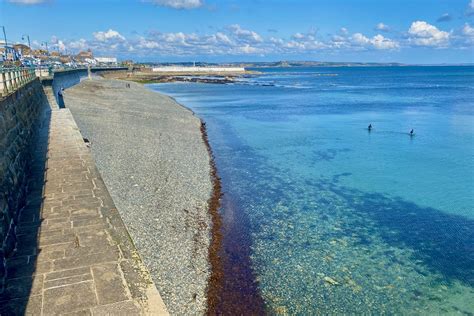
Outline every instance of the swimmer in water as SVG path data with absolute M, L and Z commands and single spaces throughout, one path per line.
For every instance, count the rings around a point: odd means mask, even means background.
M 414 131 L 412 128 L 409 134 L 411 135 L 409 136 L 414 136 Z
M 371 131 L 372 130 L 372 126 L 373 125 L 369 124 L 368 129 L 368 131 Z

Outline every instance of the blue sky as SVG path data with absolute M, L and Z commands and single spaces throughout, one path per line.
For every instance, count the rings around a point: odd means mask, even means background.
M 96 55 L 128 58 L 143 61 L 254 61 L 297 60 L 426 63 L 474 63 L 474 0 L 344 0 L 292 0 L 241 0 L 93 0 L 0 0 L 0 24 L 6 28 L 8 42 L 22 42 L 22 35 L 29 34 L 33 46 L 39 47 L 40 43 L 47 41 L 50 49 L 67 50 L 73 52 L 91 48 Z

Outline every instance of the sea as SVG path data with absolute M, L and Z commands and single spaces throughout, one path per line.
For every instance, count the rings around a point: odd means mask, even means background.
M 403 67 L 331 67 L 257 68 L 261 74 L 238 79 L 234 84 L 172 83 L 148 85 L 151 89 L 173 97 L 180 103 L 194 111 L 205 123 L 223 189 L 221 213 L 223 220 L 224 242 L 222 253 L 226 266 L 224 291 L 234 292 L 223 301 L 243 295 L 239 304 L 272 314 L 291 315 L 336 314 L 474 314 L 474 66 L 407 66 Z

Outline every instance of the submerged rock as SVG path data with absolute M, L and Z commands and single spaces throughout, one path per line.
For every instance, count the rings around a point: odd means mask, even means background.
M 331 285 L 339 285 L 341 284 L 332 278 L 328 276 L 325 276 L 323 279 L 325 282 Z

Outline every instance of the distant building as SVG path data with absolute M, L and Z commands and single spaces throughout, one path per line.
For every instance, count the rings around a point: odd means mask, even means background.
M 75 57 L 75 58 L 78 62 L 85 63 L 90 63 L 91 60 L 94 60 L 94 58 L 91 50 L 89 49 L 86 51 L 82 51 L 78 53 Z
M 236 73 L 245 72 L 245 68 L 241 67 L 218 67 L 220 66 L 212 67 L 190 66 L 162 66 L 160 67 L 155 67 L 151 68 L 153 72 L 181 73 Z
M 134 64 L 133 60 L 125 60 L 121 62 L 123 66 L 124 65 L 129 66 L 133 66 Z
M 21 44 L 16 44 L 14 45 L 13 46 L 14 50 L 19 53 L 19 54 L 23 56 L 28 55 L 31 53 L 31 49 L 27 45 Z
M 47 51 L 43 49 L 39 49 L 35 50 L 32 50 L 31 54 L 36 57 L 45 56 L 47 56 Z
M 115 57 L 97 57 L 94 59 L 98 62 L 96 63 L 105 64 L 117 64 L 117 58 Z
M 20 54 L 11 46 L 3 46 L 1 47 L 0 48 L 1 60 L 5 61 L 9 61 L 13 62 L 14 61 L 18 61 L 20 58 Z
M 61 57 L 60 55 L 60 62 L 64 64 L 67 64 L 72 62 L 72 58 L 71 57 L 66 55 L 62 55 Z

